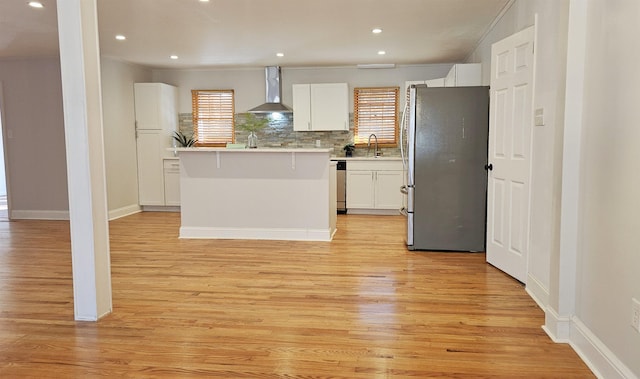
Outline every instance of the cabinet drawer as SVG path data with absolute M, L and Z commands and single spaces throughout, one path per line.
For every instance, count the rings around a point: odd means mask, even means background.
M 347 171 L 355 170 L 389 171 L 403 170 L 402 161 L 398 160 L 361 160 L 350 160 L 347 164 Z
M 178 159 L 164 159 L 163 162 L 163 167 L 166 171 L 166 169 L 177 170 L 179 173 L 180 164 Z

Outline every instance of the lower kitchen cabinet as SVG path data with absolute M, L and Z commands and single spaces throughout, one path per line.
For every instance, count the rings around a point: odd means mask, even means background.
M 347 209 L 374 208 L 374 171 L 368 170 L 347 170 Z
M 164 171 L 164 205 L 169 206 L 180 206 L 180 178 L 179 159 L 163 159 Z
M 348 211 L 369 210 L 399 210 L 402 206 L 402 195 L 400 191 L 404 179 L 403 174 L 402 163 L 399 161 L 350 161 L 347 165 L 347 196 L 346 203 Z
M 374 192 L 375 196 L 374 207 L 378 209 L 388 209 L 399 210 L 402 206 L 402 194 L 400 190 L 403 183 L 403 173 L 401 169 L 397 171 L 375 171 L 375 179 Z
M 165 202 L 164 195 L 163 173 L 162 158 L 165 153 L 164 142 L 165 137 L 162 130 L 139 130 L 137 133 L 137 151 L 138 173 L 139 195 L 139 204 L 143 206 L 163 206 Z

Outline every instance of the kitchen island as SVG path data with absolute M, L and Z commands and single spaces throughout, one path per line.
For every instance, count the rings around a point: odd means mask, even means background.
M 202 148 L 176 148 L 180 159 L 180 187 L 181 217 L 180 238 L 251 239 L 330 241 L 336 230 L 336 211 L 335 162 L 330 162 L 329 155 L 332 149 L 233 149 L 200 147 Z

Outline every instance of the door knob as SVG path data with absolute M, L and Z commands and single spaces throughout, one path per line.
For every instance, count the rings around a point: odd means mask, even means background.
M 491 163 L 484 166 L 485 171 L 486 170 L 491 171 L 493 170 L 493 166 Z

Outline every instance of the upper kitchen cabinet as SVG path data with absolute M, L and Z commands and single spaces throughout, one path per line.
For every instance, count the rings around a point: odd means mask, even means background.
M 455 64 L 448 73 L 445 79 L 445 87 L 482 86 L 481 71 L 481 63 L 473 63 L 471 64 Z
M 445 78 L 439 78 L 435 79 L 425 80 L 424 83 L 429 87 L 445 87 Z
M 295 84 L 292 86 L 293 100 L 293 126 L 295 131 L 346 131 L 349 129 L 348 94 L 348 85 L 345 83 L 322 83 L 320 84 Z
M 177 129 L 177 88 L 163 83 L 134 83 L 134 95 L 136 118 L 136 129 L 160 129 L 172 131 Z

